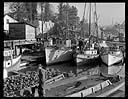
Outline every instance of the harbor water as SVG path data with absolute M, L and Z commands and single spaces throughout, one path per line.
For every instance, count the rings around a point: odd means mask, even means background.
M 46 66 L 46 69 L 51 69 L 51 71 L 54 70 L 60 71 L 62 73 L 67 73 L 71 75 L 72 76 L 77 74 L 75 73 L 79 74 L 83 72 L 85 72 L 84 74 L 86 75 L 87 73 L 87 75 L 91 72 L 89 71 L 94 71 L 93 69 L 95 68 L 95 73 L 91 74 L 94 75 L 97 73 L 102 72 L 99 70 L 103 70 L 99 67 L 107 67 L 104 63 L 103 64 L 101 60 L 99 64 L 99 62 L 94 62 L 98 64 L 93 64 L 87 65 L 77 66 L 76 62 L 74 60 L 72 61 L 61 63 L 47 66 L 44 62 L 44 60 L 42 58 L 42 57 L 39 58 L 32 62 L 27 65 L 26 65 L 19 70 L 18 72 L 21 73 L 26 73 L 28 71 L 37 71 L 38 69 L 38 65 L 41 64 L 44 66 Z M 125 77 L 125 65 L 122 65 L 122 63 L 118 63 L 120 64 L 116 64 L 112 66 L 116 66 L 120 68 L 117 68 L 115 73 L 116 73 L 121 76 L 124 77 Z M 125 87 L 123 87 L 121 88 L 120 89 L 124 94 L 125 92 Z M 10 76 L 14 75 L 14 73 L 10 73 L 9 72 Z M 31 90 L 29 87 L 28 90 Z M 113 96 L 116 94 L 116 91 L 115 94 Z M 21 92 L 22 94 L 22 91 Z M 118 91 L 117 93 L 118 94 Z

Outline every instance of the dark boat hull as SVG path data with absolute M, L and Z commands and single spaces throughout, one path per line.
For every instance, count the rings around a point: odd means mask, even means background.
M 87 65 L 87 66 L 99 64 L 100 62 L 100 58 L 101 57 L 97 56 L 93 58 L 82 58 L 78 57 L 76 58 L 76 62 L 77 66 L 83 66 Z

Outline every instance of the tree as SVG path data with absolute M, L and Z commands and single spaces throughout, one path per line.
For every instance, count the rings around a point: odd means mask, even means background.
M 58 16 L 58 20 L 61 21 L 63 17 L 63 13 L 62 15 L 63 11 L 63 3 L 61 3 L 58 5 L 58 9 L 59 13 Z
M 66 4 L 60 3 L 58 7 L 59 12 L 58 15 L 58 20 L 59 22 L 62 26 L 67 27 L 73 29 L 71 28 L 76 27 L 79 22 L 79 17 L 77 16 L 78 12 L 77 8 L 75 6 L 71 6 L 68 4 L 64 5 Z
M 10 7 L 11 11 L 11 13 L 9 14 L 13 15 L 14 18 L 21 22 L 26 22 L 33 23 L 36 19 L 37 15 L 36 17 L 37 13 L 37 9 L 36 11 L 37 5 L 37 3 L 28 2 L 30 3 L 26 2 L 28 3 L 18 2 L 13 2 Z
M 70 6 L 67 2 L 66 4 L 62 3 L 59 3 L 58 8 L 59 13 L 58 13 L 57 17 L 58 15 L 57 20 L 57 21 L 60 25 L 61 29 L 66 29 L 64 28 L 69 29 L 73 29 L 77 28 L 77 27 L 79 23 L 79 17 L 77 16 L 78 12 L 77 8 L 74 6 Z M 67 30 L 65 30 L 65 33 L 62 33 L 68 36 L 67 34 L 69 34 Z
M 23 2 L 18 3 L 20 2 L 15 2 L 13 3 L 12 3 L 10 7 L 11 11 L 10 14 L 17 20 L 23 22 L 21 21 L 25 21 L 24 20 L 27 15 L 26 13 L 25 15 L 26 10 Z
M 52 19 L 53 19 L 54 15 L 53 11 L 52 10 L 52 5 L 48 3 L 44 3 L 43 8 L 44 6 L 44 11 L 42 12 L 43 14 L 42 18 L 43 16 L 43 21 L 46 22 Z

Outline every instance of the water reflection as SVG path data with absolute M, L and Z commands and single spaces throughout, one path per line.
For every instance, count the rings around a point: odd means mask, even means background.
M 122 63 L 115 64 L 109 67 L 109 71 L 108 68 L 108 66 L 103 63 L 102 62 L 100 58 L 97 62 L 93 63 L 95 64 L 90 64 L 86 65 L 86 64 L 81 66 L 77 66 L 76 61 L 74 60 L 67 62 L 56 64 L 48 66 L 46 65 L 45 60 L 46 59 L 44 59 L 40 57 L 41 58 L 37 58 L 34 62 L 30 62 L 30 64 L 26 65 L 26 66 L 25 68 L 20 70 L 19 72 L 34 71 L 36 71 L 38 69 L 38 65 L 41 64 L 47 69 L 47 68 L 57 70 L 63 73 L 66 72 L 64 73 L 68 73 L 72 71 L 74 74 L 84 72 L 82 71 L 87 71 L 89 69 L 97 67 L 101 67 L 98 69 L 102 72 L 106 73 L 111 72 L 115 72 L 124 77 L 125 75 L 125 68 L 124 64 L 122 67 Z M 113 70 L 113 67 L 117 67 L 115 68 Z M 112 69 L 110 72 L 110 68 Z M 13 74 L 11 73 L 10 73 L 11 75 Z

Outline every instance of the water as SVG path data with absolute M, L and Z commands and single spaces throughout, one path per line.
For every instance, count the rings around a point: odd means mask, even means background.
M 97 67 L 100 67 L 100 71 L 104 72 L 108 72 L 106 71 L 108 70 L 104 69 L 104 67 L 106 68 L 107 66 L 106 65 L 102 63 L 101 59 L 96 62 L 94 62 L 94 64 L 83 65 L 81 66 L 77 66 L 75 61 L 73 60 L 71 61 L 58 64 L 47 66 L 45 61 L 47 61 L 42 57 L 38 57 L 40 58 L 36 58 L 35 61 L 31 62 L 30 64 L 25 66 L 26 67 L 18 71 L 23 73 L 27 71 L 36 71 L 38 69 L 38 65 L 41 64 L 45 67 L 48 68 L 56 70 L 58 70 L 63 73 L 63 72 L 68 73 L 72 71 L 74 74 L 79 73 L 84 71 L 88 71 L 86 70 Z M 112 72 L 117 72 L 119 71 L 119 73 L 117 73 L 123 77 L 125 77 L 125 66 L 123 66 L 123 68 L 121 63 L 117 64 L 112 66 L 116 66 L 117 68 Z M 13 75 L 11 72 L 10 75 Z M 102 68 L 103 67 L 103 70 Z
M 18 71 L 23 73 L 29 71 L 34 71 L 38 70 L 38 64 L 42 64 L 42 65 L 47 67 L 45 68 L 48 68 L 56 70 L 58 69 L 60 72 L 64 72 L 69 73 L 71 70 L 75 75 L 77 71 L 78 74 L 79 73 L 83 71 L 87 71 L 89 68 L 91 71 L 91 68 L 100 67 L 106 67 L 107 69 L 107 66 L 106 65 L 102 63 L 102 61 L 99 62 L 101 63 L 95 64 L 94 64 L 79 66 L 80 67 L 77 66 L 75 61 L 72 61 L 59 64 L 47 66 L 46 65 L 43 59 L 41 58 L 42 59 L 37 59 L 38 61 L 31 63 L 30 64 L 26 66 L 26 68 L 19 70 L 21 71 Z M 125 77 L 125 64 L 123 67 L 121 63 L 117 64 L 112 66 L 116 66 L 117 67 L 115 71 L 119 75 L 123 77 Z M 119 90 L 123 90 L 121 91 L 125 92 L 125 87 L 123 87 Z M 98 70 L 103 72 L 107 70 L 102 71 L 102 68 L 98 68 L 100 69 Z M 29 89 L 30 91 L 30 88 Z

